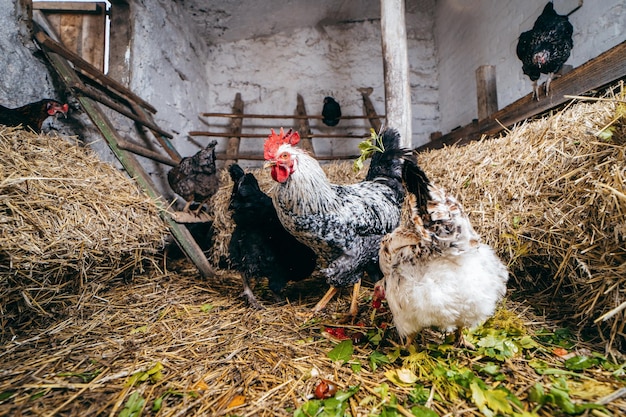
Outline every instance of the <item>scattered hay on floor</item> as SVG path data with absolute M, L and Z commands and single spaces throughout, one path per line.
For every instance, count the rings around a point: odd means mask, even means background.
M 76 304 L 81 288 L 88 282 L 104 285 L 113 278 L 139 272 L 163 247 L 167 231 L 154 203 L 138 189 L 134 182 L 110 165 L 102 162 L 87 149 L 62 138 L 35 134 L 22 130 L 0 126 L 0 151 L 3 161 L 0 171 L 0 312 L 3 318 L 3 332 L 8 323 L 23 322 L 37 315 L 50 316 Z

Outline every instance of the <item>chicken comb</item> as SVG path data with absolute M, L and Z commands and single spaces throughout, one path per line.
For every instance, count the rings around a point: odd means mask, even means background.
M 283 144 L 289 144 L 293 146 L 297 145 L 300 140 L 300 136 L 298 132 L 290 129 L 285 133 L 283 128 L 281 127 L 279 134 L 276 134 L 272 128 L 271 133 L 268 138 L 265 142 L 264 147 L 264 156 L 265 160 L 269 160 L 275 158 L 277 149 Z

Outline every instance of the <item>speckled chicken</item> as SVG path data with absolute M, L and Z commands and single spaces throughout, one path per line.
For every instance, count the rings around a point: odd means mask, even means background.
M 402 166 L 406 150 L 399 147 L 400 135 L 395 129 L 387 129 L 379 136 L 381 152 L 374 153 L 365 180 L 354 184 L 342 185 L 331 183 L 317 160 L 301 149 L 296 147 L 300 138 L 298 133 L 281 129 L 279 135 L 273 131 L 265 143 L 266 166 L 271 168 L 272 178 L 277 182 L 272 197 L 280 222 L 292 235 L 315 251 L 323 267 L 322 271 L 330 288 L 314 308 L 314 312 L 322 310 L 340 287 L 353 287 L 353 293 L 349 316 L 354 317 L 358 311 L 358 292 L 362 276 L 365 272 L 374 282 L 382 276 L 378 264 L 378 252 L 382 237 L 396 228 L 400 222 L 401 207 L 405 193 L 402 183 Z
M 216 166 L 215 147 L 218 141 L 212 141 L 203 149 L 199 151 L 193 156 L 183 158 L 178 165 L 170 170 L 167 176 L 170 187 L 187 202 L 183 210 L 188 213 L 190 205 L 195 201 L 199 203 L 199 207 L 194 211 L 197 216 L 200 212 L 204 203 L 208 201 L 217 191 L 219 187 L 219 179 L 216 173 Z
M 270 197 L 260 189 L 257 179 L 252 173 L 245 173 L 237 163 L 228 167 L 233 184 L 229 206 L 235 226 L 229 242 L 229 260 L 232 268 L 241 273 L 245 294 L 250 305 L 259 309 L 263 306 L 258 302 L 250 286 L 251 279 L 267 278 L 269 287 L 276 299 L 280 300 L 282 291 L 289 281 L 297 281 L 307 278 L 314 272 L 316 265 L 316 256 L 314 252 L 287 232 L 280 222 Z
M 542 73 L 548 75 L 545 87 L 546 96 L 548 95 L 550 83 L 555 73 L 560 70 L 569 57 L 573 46 L 573 28 L 567 16 L 556 14 L 552 1 L 548 2 L 544 8 L 542 13 L 536 20 L 531 30 L 523 32 L 519 37 L 516 49 L 517 56 L 522 62 L 523 71 L 533 83 L 533 97 L 538 99 L 539 93 L 537 81 Z
M 386 299 L 399 335 L 409 341 L 424 328 L 435 327 L 446 332 L 457 330 L 457 344 L 467 344 L 462 335 L 462 329 L 475 327 L 493 314 L 497 304 L 505 294 L 508 271 L 491 247 L 481 242 L 461 204 L 444 190 L 432 184 L 417 164 L 405 164 L 404 178 L 408 193 L 407 197 L 411 212 L 408 221 L 383 238 L 379 254 L 380 267 L 385 277 L 375 284 L 373 302 L 375 308 L 379 306 L 381 300 Z

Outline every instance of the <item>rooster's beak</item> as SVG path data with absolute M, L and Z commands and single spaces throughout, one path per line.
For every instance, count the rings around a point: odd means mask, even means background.
M 276 166 L 276 162 L 274 161 L 266 161 L 263 166 L 263 168 L 270 168 L 274 166 Z

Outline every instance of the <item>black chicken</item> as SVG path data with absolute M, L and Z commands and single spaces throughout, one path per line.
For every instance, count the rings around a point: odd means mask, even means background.
M 216 173 L 216 164 L 215 147 L 218 141 L 212 141 L 203 149 L 199 151 L 193 156 L 184 158 L 180 161 L 179 165 L 171 169 L 168 173 L 168 182 L 173 191 L 180 195 L 186 202 L 183 212 L 188 212 L 191 204 L 195 201 L 200 203 L 194 214 L 198 215 L 203 206 L 217 191 L 219 187 L 219 179 Z
M 539 95 L 537 81 L 542 73 L 548 75 L 545 89 L 548 96 L 550 83 L 555 73 L 560 70 L 569 57 L 573 46 L 572 34 L 574 30 L 567 16 L 558 14 L 554 11 L 553 2 L 548 2 L 540 16 L 536 20 L 532 29 L 521 34 L 518 41 L 516 52 L 523 65 L 523 71 L 533 83 L 533 97 L 538 99 Z
M 289 281 L 299 281 L 311 275 L 316 265 L 316 255 L 312 250 L 298 241 L 285 230 L 278 218 L 270 197 L 261 190 L 253 174 L 244 172 L 240 165 L 234 164 L 229 167 L 230 175 L 234 183 L 230 200 L 229 208 L 232 212 L 232 218 L 236 226 L 229 244 L 229 258 L 232 268 L 241 273 L 245 295 L 252 306 L 256 308 L 263 308 L 256 299 L 250 287 L 250 279 L 268 278 L 270 289 L 278 300 L 281 292 Z
M 9 126 L 17 126 L 21 125 L 24 129 L 31 128 L 35 133 L 40 133 L 44 122 L 49 116 L 55 116 L 58 112 L 65 117 L 69 109 L 68 104 L 62 104 L 57 101 L 50 99 L 44 99 L 16 108 L 8 108 L 0 105 L 0 123 Z
M 332 97 L 328 96 L 324 98 L 324 103 L 322 113 L 323 118 L 322 122 L 328 126 L 335 126 L 339 123 L 341 116 L 341 109 L 339 103 Z

